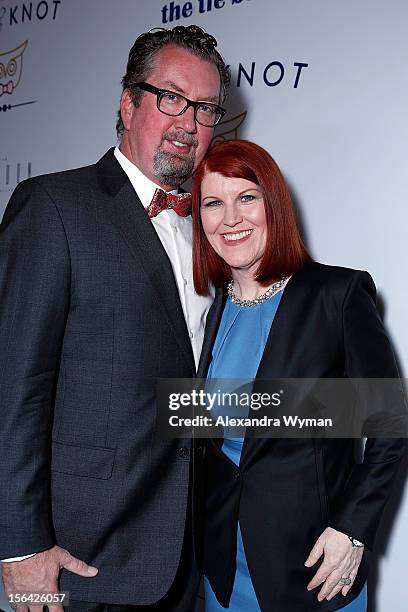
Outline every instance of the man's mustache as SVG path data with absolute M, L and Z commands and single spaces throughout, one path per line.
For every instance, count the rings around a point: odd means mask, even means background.
M 197 138 L 193 135 L 188 133 L 181 130 L 173 132 L 166 131 L 168 132 L 163 133 L 161 141 L 168 140 L 175 140 L 179 142 L 187 145 L 196 147 L 198 146 L 198 142 Z

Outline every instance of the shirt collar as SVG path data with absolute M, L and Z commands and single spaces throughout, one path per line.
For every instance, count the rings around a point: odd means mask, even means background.
M 118 146 L 114 149 L 114 154 L 118 162 L 128 177 L 140 200 L 145 208 L 147 208 L 151 202 L 156 188 L 161 189 L 161 187 L 156 184 L 144 175 L 137 166 L 132 163 L 120 150 Z M 178 194 L 178 189 L 175 189 L 167 193 Z

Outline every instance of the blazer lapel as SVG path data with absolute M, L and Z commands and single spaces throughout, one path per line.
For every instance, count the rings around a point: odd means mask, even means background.
M 297 272 L 288 282 L 283 294 L 269 332 L 264 351 L 257 371 L 256 378 L 287 378 L 296 376 L 296 364 L 294 360 L 295 354 L 297 332 L 305 315 L 304 300 L 309 289 L 304 285 L 302 272 Z
M 207 372 L 212 354 L 212 350 L 220 322 L 226 299 L 226 293 L 221 289 L 217 289 L 216 292 L 214 301 L 207 315 L 205 331 L 202 349 L 199 362 L 197 374 L 197 378 L 206 378 Z
M 297 340 L 299 328 L 303 323 L 305 312 L 305 302 L 308 298 L 310 287 L 304 281 L 304 274 L 301 270 L 290 279 L 285 289 L 270 329 L 264 352 L 257 371 L 254 387 L 256 387 L 256 379 L 295 378 L 300 374 L 297 369 L 296 352 Z M 241 465 L 250 462 L 253 455 L 259 451 L 260 445 L 268 444 L 274 441 L 269 439 L 245 438 L 241 456 Z
M 96 166 L 100 184 L 107 197 L 100 203 L 112 223 L 122 236 L 136 260 L 142 266 L 163 310 L 163 315 L 168 321 L 169 327 L 173 330 L 182 352 L 193 373 L 195 373 L 194 358 L 187 327 L 179 295 L 170 260 L 145 210 L 128 178 L 113 154 L 113 149 L 110 149 Z

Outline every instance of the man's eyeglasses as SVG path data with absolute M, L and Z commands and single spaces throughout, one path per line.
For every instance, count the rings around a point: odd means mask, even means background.
M 170 116 L 178 116 L 182 114 L 191 106 L 194 108 L 194 116 L 196 121 L 200 124 L 207 127 L 212 127 L 218 124 L 227 111 L 218 105 L 209 102 L 201 101 L 193 101 L 179 94 L 172 91 L 159 88 L 145 82 L 139 82 L 134 85 L 145 91 L 155 94 L 157 98 L 157 107 L 160 112 Z

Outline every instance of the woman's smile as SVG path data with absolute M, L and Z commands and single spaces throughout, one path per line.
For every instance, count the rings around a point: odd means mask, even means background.
M 254 274 L 264 252 L 267 238 L 267 227 L 263 194 L 259 185 L 246 179 L 238 178 L 226 178 L 217 172 L 209 172 L 204 176 L 201 186 L 201 217 L 204 231 L 209 242 L 218 255 L 224 259 L 233 271 L 238 269 L 251 270 Z

